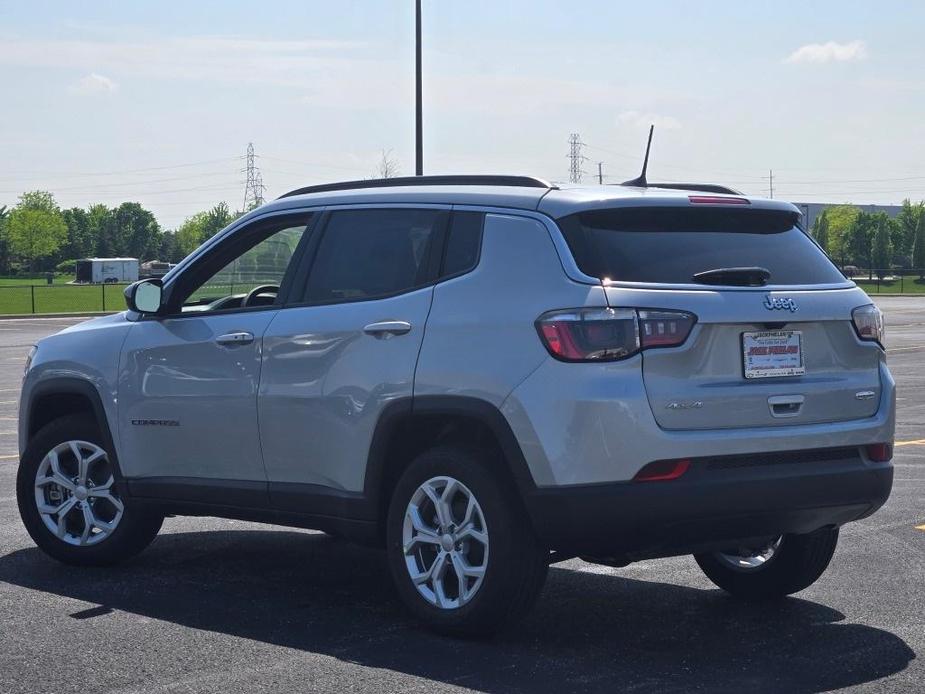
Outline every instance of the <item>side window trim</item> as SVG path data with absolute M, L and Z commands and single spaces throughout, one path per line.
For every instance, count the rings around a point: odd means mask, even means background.
M 377 204 L 363 203 L 365 204 L 328 206 L 315 225 L 312 236 L 312 242 L 307 249 L 302 261 L 304 265 L 298 276 L 298 282 L 302 283 L 301 290 L 296 290 L 294 285 L 292 295 L 285 308 L 334 305 L 380 300 L 410 293 L 433 285 L 442 280 L 439 273 L 452 215 L 452 204 Z M 374 296 L 340 299 L 329 301 L 307 301 L 301 298 L 306 296 L 310 277 L 316 262 L 319 248 L 329 228 L 330 219 L 336 212 L 360 210 L 434 210 L 446 212 L 444 219 L 437 224 L 433 232 L 427 258 L 424 262 L 428 268 L 423 283 L 394 292 Z
M 289 210 L 256 218 L 227 235 L 198 257 L 179 274 L 175 277 L 167 288 L 167 304 L 171 309 L 166 313 L 144 317 L 148 319 L 177 319 L 197 316 L 201 318 L 210 315 L 224 315 L 241 312 L 277 310 L 285 306 L 285 297 L 291 293 L 292 277 L 300 263 L 309 240 L 313 237 L 320 211 L 316 208 L 309 210 Z M 280 300 L 271 305 L 224 309 L 220 309 L 212 312 L 184 312 L 175 305 L 174 293 L 180 289 L 182 280 L 191 273 L 208 272 L 209 263 L 223 255 L 227 244 L 232 244 L 239 248 L 246 244 L 246 237 L 259 232 L 260 227 L 288 219 L 298 222 L 304 221 L 306 228 L 295 250 L 281 282 Z
M 452 214 L 443 239 L 443 244 L 440 261 L 438 282 L 441 282 L 468 274 L 474 270 L 480 264 L 485 225 L 488 212 L 481 209 L 454 205 Z M 450 238 L 457 216 L 463 214 L 479 214 L 480 222 L 475 256 L 473 261 L 467 268 L 448 274 L 445 269 Z

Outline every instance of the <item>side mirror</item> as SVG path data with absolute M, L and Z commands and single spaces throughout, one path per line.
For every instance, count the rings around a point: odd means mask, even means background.
M 161 308 L 163 290 L 161 279 L 149 279 L 136 282 L 128 286 L 124 292 L 127 307 L 131 310 L 139 313 L 156 314 Z

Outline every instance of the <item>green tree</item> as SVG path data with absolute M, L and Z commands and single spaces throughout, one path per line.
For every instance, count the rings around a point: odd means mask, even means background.
M 827 215 L 827 211 L 823 210 L 821 214 L 817 216 L 814 222 L 812 230 L 812 236 L 824 251 L 829 252 L 829 225 Z
M 206 212 L 198 212 L 186 219 L 176 231 L 175 235 L 177 246 L 184 257 L 197 248 L 205 239 L 205 224 Z
M 44 191 L 33 191 L 22 194 L 19 203 L 10 214 L 6 224 L 7 236 L 11 253 L 18 256 L 31 265 L 34 271 L 37 267 L 39 260 L 53 255 L 67 240 L 67 226 L 51 194 Z
M 222 202 L 208 211 L 199 212 L 186 219 L 175 233 L 177 244 L 183 256 L 188 255 L 206 240 L 220 231 L 236 218 L 230 211 L 226 203 Z
M 849 205 L 837 205 L 826 208 L 825 212 L 828 225 L 828 253 L 843 266 L 849 263 L 849 233 L 860 212 L 859 208 Z
M 925 212 L 925 201 L 914 204 L 908 199 L 904 199 L 902 207 L 896 218 L 896 229 L 893 240 L 895 250 L 898 255 L 907 256 L 913 254 L 913 245 L 919 222 Z
M 8 274 L 10 270 L 10 256 L 7 238 L 5 228 L 6 221 L 9 215 L 9 211 L 6 205 L 0 206 L 0 274 Z
M 88 252 L 88 255 L 94 255 L 98 257 L 106 257 L 114 255 L 109 250 L 110 243 L 107 234 L 112 214 L 112 210 L 104 204 L 99 203 L 89 206 L 87 209 L 88 234 L 93 241 L 92 246 L 92 250 Z
M 126 202 L 113 210 L 110 219 L 111 238 L 115 255 L 138 258 L 141 262 L 156 257 L 159 246 L 161 230 L 152 213 L 134 202 Z
M 61 212 L 68 229 L 67 243 L 63 245 L 59 252 L 59 262 L 83 258 L 93 255 L 96 249 L 96 239 L 91 230 L 89 217 L 87 211 L 81 208 L 74 207 Z
M 176 233 L 169 230 L 162 233 L 158 251 L 158 259 L 164 261 L 171 263 L 178 263 L 184 256 L 179 246 Z
M 919 269 L 919 280 L 925 278 L 925 213 L 919 219 L 914 237 L 913 252 L 913 266 Z
M 875 229 L 875 221 L 871 214 L 859 211 L 852 223 L 842 237 L 842 253 L 851 263 L 862 266 L 866 266 L 869 270 L 869 278 L 872 279 L 873 257 L 873 240 Z
M 879 278 L 882 279 L 891 266 L 893 254 L 892 231 L 893 226 L 892 221 L 885 213 L 878 213 L 874 216 L 874 229 L 872 245 L 872 264 L 876 266 Z

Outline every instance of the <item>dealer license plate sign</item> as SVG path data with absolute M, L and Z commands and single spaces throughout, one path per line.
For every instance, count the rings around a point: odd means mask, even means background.
M 802 333 L 798 331 L 762 331 L 760 332 L 743 332 L 742 337 L 744 375 L 746 379 L 755 379 L 804 375 L 805 371 L 802 352 Z

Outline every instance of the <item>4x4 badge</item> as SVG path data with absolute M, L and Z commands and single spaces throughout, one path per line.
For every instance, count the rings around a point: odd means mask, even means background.
M 795 313 L 798 309 L 795 301 L 791 298 L 774 298 L 769 294 L 765 296 L 764 307 L 768 310 L 788 310 Z

